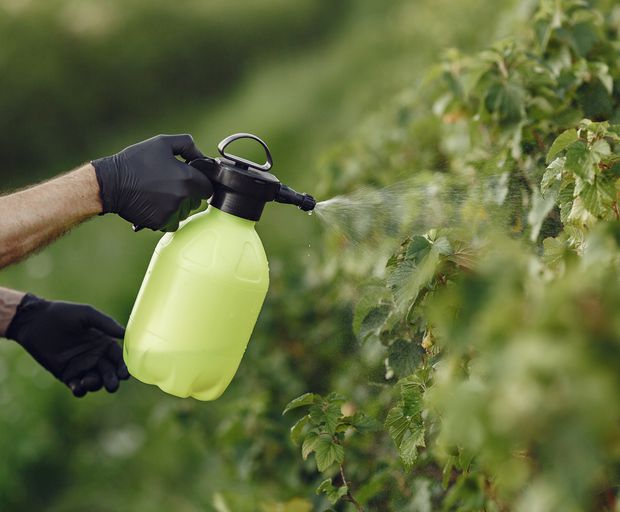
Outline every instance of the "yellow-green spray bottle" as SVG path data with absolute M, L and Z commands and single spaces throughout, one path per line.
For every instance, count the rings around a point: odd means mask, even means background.
M 269 284 L 268 263 L 262 243 L 254 228 L 267 202 L 273 201 L 296 205 L 304 211 L 311 211 L 316 203 L 312 196 L 298 193 L 283 184 L 271 173 L 272 159 L 267 145 L 255 135 L 240 133 L 226 138 L 217 146 L 222 157 L 214 159 L 207 157 L 194 160 L 190 164 L 207 175 L 213 184 L 214 193 L 207 210 L 191 217 L 174 233 L 167 233 L 156 247 L 128 323 L 124 346 L 124 358 L 131 374 L 143 382 L 157 385 L 165 392 L 181 397 L 193 397 L 200 400 L 214 400 L 224 392 L 238 368 L 262 306 Z M 265 164 L 258 164 L 225 152 L 229 143 L 242 138 L 251 138 L 263 146 L 267 158 Z

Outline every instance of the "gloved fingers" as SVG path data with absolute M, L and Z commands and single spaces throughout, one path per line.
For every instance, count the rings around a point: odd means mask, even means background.
M 86 393 L 86 390 L 81 386 L 79 378 L 73 378 L 67 382 L 67 385 L 70 389 L 75 397 L 79 398 L 83 397 Z
M 213 185 L 207 176 L 192 166 L 186 165 L 187 170 L 190 174 L 190 179 L 188 183 L 189 191 L 190 195 L 195 198 L 206 199 L 212 196 L 213 192 Z
M 163 135 L 162 138 L 168 142 L 175 156 L 180 156 L 186 160 L 190 161 L 204 156 L 195 144 L 192 136 L 188 134 L 180 134 L 176 135 Z
M 125 328 L 111 317 L 99 311 L 91 306 L 85 306 L 84 311 L 84 318 L 89 327 L 95 328 L 112 337 L 120 339 L 124 338 L 125 332 Z
M 100 375 L 96 371 L 92 371 L 87 372 L 85 376 L 80 380 L 80 384 L 81 388 L 85 390 L 90 392 L 99 390 L 102 386 L 102 379 Z
M 122 349 L 115 341 L 110 347 L 107 352 L 107 356 L 115 368 L 116 373 L 117 377 L 121 380 L 127 380 L 130 376 L 126 365 L 123 359 Z
M 182 221 L 186 219 L 191 211 L 191 199 L 189 198 L 185 198 L 181 203 L 178 212 L 179 220 Z
M 190 207 L 191 205 L 191 211 L 197 210 L 201 205 L 202 202 L 200 198 L 190 198 L 191 202 Z
M 165 232 L 173 232 L 177 230 L 179 228 L 180 220 L 178 213 L 179 212 L 175 212 L 169 219 L 166 223 L 161 229 L 160 227 L 160 231 Z
M 114 364 L 118 364 L 118 363 L 123 361 L 123 355 L 121 346 L 115 342 L 111 342 L 105 355 L 106 355 L 109 360 Z
M 97 367 L 102 377 L 105 388 L 108 392 L 113 393 L 118 389 L 119 385 L 119 380 L 116 374 L 115 368 L 107 358 L 103 358 L 98 361 Z

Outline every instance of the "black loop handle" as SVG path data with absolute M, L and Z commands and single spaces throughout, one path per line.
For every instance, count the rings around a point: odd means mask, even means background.
M 240 165 L 245 168 L 251 167 L 263 171 L 268 171 L 272 168 L 273 162 L 271 154 L 268 147 L 264 141 L 255 135 L 247 133 L 237 133 L 227 137 L 220 142 L 217 147 L 220 154 L 224 157 Z M 262 165 L 240 157 L 226 153 L 225 149 L 231 142 L 245 138 L 254 140 L 260 143 L 265 151 L 266 157 L 266 162 Z

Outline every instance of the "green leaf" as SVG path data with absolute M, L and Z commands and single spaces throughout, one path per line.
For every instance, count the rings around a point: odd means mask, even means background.
M 370 310 L 361 323 L 359 330 L 358 338 L 361 343 L 374 334 L 378 334 L 379 329 L 381 328 L 389 314 L 391 307 L 388 305 L 381 305 Z
M 388 357 L 389 365 L 398 377 L 404 377 L 414 372 L 423 360 L 425 353 L 424 349 L 417 343 L 412 342 L 401 339 L 391 344 L 388 350 Z
M 322 426 L 331 434 L 335 433 L 339 424 L 342 419 L 341 407 L 346 398 L 336 393 L 329 393 L 331 394 L 312 405 L 310 409 L 309 414 L 314 424 Z
M 580 178 L 587 180 L 591 180 L 594 176 L 589 151 L 585 142 L 579 140 L 568 147 L 566 154 L 565 169 L 573 173 Z
M 411 240 L 407 248 L 406 255 L 406 259 L 418 263 L 428 254 L 432 246 L 431 242 L 424 236 L 416 235 Z
M 293 443 L 297 445 L 300 442 L 304 427 L 309 423 L 310 419 L 310 415 L 305 415 L 300 419 L 291 427 L 290 432 L 290 436 Z
M 348 486 L 335 487 L 332 483 L 331 479 L 328 478 L 320 483 L 316 490 L 316 494 L 325 494 L 330 502 L 330 503 L 334 504 L 338 502 L 343 496 L 347 495 L 348 491 Z
M 598 160 L 611 154 L 611 149 L 609 144 L 605 139 L 600 139 L 595 141 L 592 146 L 591 151 L 597 156 Z
M 571 144 L 578 140 L 577 130 L 573 128 L 565 131 L 556 138 L 547 154 L 546 163 L 549 164 L 556 156 L 567 148 Z
M 548 192 L 544 198 L 537 190 L 534 190 L 532 197 L 532 206 L 528 214 L 528 222 L 531 227 L 530 240 L 535 242 L 538 237 L 542 224 L 555 205 L 559 192 L 559 184 L 554 188 L 547 191 Z
M 318 443 L 320 438 L 318 433 L 314 431 L 310 431 L 306 436 L 303 442 L 302 447 L 302 456 L 305 461 L 309 454 L 316 450 L 317 443 Z
M 547 189 L 557 182 L 561 182 L 562 177 L 564 169 L 565 162 L 565 158 L 555 158 L 548 166 L 542 178 L 540 186 L 541 187 L 541 191 L 544 196 Z
M 350 418 L 350 424 L 354 427 L 359 431 L 366 432 L 373 432 L 380 431 L 384 426 L 377 420 L 364 414 L 363 412 L 357 412 L 354 416 Z
M 425 446 L 425 428 L 422 413 L 423 404 L 422 395 L 423 391 L 422 380 L 415 374 L 400 381 L 401 398 L 398 404 L 389 411 L 385 422 L 385 426 L 397 448 L 400 456 L 406 467 L 410 468 L 417 458 L 417 448 Z
M 362 323 L 367 314 L 374 308 L 391 298 L 391 294 L 384 281 L 379 282 L 381 283 L 376 283 L 365 285 L 363 289 L 363 294 L 356 304 L 352 324 L 354 335 L 359 336 Z
M 566 252 L 566 247 L 564 241 L 557 238 L 546 238 L 543 242 L 543 260 L 548 266 L 554 267 L 558 265 L 563 259 Z
M 319 437 L 315 446 L 315 456 L 318 470 L 322 472 L 326 470 L 335 463 L 339 464 L 343 462 L 344 458 L 344 450 L 342 446 L 336 443 L 327 435 L 324 435 Z
M 399 447 L 399 452 L 402 460 L 406 467 L 409 468 L 414 464 L 417 459 L 418 453 L 418 448 L 425 446 L 425 438 L 424 440 L 425 430 L 423 424 L 415 424 L 405 432 L 405 433 Z
M 313 393 L 306 393 L 291 401 L 287 404 L 282 414 L 284 415 L 291 410 L 301 407 L 314 404 L 316 400 L 320 398 L 320 396 Z

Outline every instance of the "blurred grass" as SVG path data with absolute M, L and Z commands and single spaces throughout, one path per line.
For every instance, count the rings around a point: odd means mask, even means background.
M 465 0 L 408 1 L 404 0 L 344 2 L 348 6 L 326 14 L 333 2 L 314 18 L 312 2 L 294 3 L 272 0 L 250 5 L 244 2 L 183 2 L 190 15 L 168 18 L 175 9 L 162 2 L 145 3 L 134 0 L 126 7 L 148 15 L 126 21 L 138 54 L 147 59 L 116 85 L 112 79 L 96 91 L 79 90 L 80 77 L 98 66 L 118 65 L 117 75 L 132 67 L 134 60 L 123 53 L 123 39 L 96 42 L 99 62 L 84 63 L 79 55 L 59 55 L 59 61 L 46 61 L 44 50 L 39 58 L 43 66 L 32 73 L 33 88 L 23 92 L 22 103 L 42 93 L 48 75 L 64 68 L 51 90 L 82 95 L 97 119 L 83 118 L 78 107 L 65 115 L 53 104 L 40 125 L 36 109 L 16 112 L 17 99 L 0 101 L 0 115 L 25 116 L 16 132 L 6 123 L 1 130 L 19 139 L 43 140 L 56 130 L 65 130 L 60 142 L 33 143 L 33 150 L 47 156 L 45 165 L 36 157 L 28 164 L 40 166 L 34 176 L 50 176 L 84 159 L 110 153 L 156 133 L 191 132 L 204 152 L 214 156 L 216 143 L 231 132 L 252 131 L 267 141 L 275 158 L 274 172 L 289 186 L 312 193 L 316 187 L 317 157 L 370 113 L 379 109 L 405 84 L 415 83 L 446 47 L 478 48 L 502 33 L 502 13 L 511 3 Z M 287 398 L 306 388 L 285 353 L 280 353 L 272 322 L 300 322 L 304 329 L 314 329 L 312 313 L 292 320 L 283 316 L 277 302 L 269 297 L 238 376 L 222 399 L 209 405 L 175 399 L 137 381 L 126 383 L 115 397 L 99 393 L 79 402 L 47 376 L 15 344 L 0 345 L 0 452 L 5 460 L 0 470 L 0 510 L 87 510 L 228 510 L 213 506 L 214 492 L 221 492 L 231 511 L 258 510 L 257 502 L 310 494 L 290 464 L 297 464 L 279 413 Z M 28 290 L 49 298 L 88 302 L 125 322 L 159 234 L 143 232 L 135 235 L 127 223 L 111 216 L 89 221 L 40 254 L 0 273 L 2 285 Z M 258 227 L 272 265 L 272 288 L 293 286 L 289 278 L 319 249 L 315 220 L 288 206 L 270 205 Z M 27 25 L 26 40 L 48 22 L 53 35 L 60 11 L 82 8 L 79 3 L 56 0 L 20 23 Z M 205 42 L 196 41 L 197 21 L 212 19 L 205 31 L 220 23 L 217 46 L 202 54 Z M 263 16 L 262 11 L 282 16 L 241 38 L 236 37 Z M 179 51 L 201 70 L 183 80 L 186 65 L 174 66 Z M 146 64 L 164 51 L 160 66 L 169 65 L 171 76 L 159 75 Z M 13 50 L 15 56 L 45 49 L 45 33 L 38 44 Z M 31 172 L 6 176 L 6 184 L 27 183 Z M 343 317 L 323 318 L 338 330 L 349 331 Z M 149 89 L 150 73 L 169 81 Z M 220 68 L 227 58 L 241 69 Z M 153 31 L 158 32 L 161 47 L 152 47 Z M 134 110 L 122 102 L 144 102 Z M 19 163 L 19 150 L 6 162 Z M 293 18 L 302 28 L 284 26 Z M 216 88 L 205 85 L 224 76 Z M 161 103 L 151 104 L 156 94 L 162 95 Z M 187 21 L 195 32 L 181 30 Z M 308 311 L 316 298 L 307 296 Z M 289 39 L 277 35 L 280 30 L 289 33 Z M 4 16 L 4 29 L 12 23 Z M 238 62 L 243 52 L 249 59 Z

